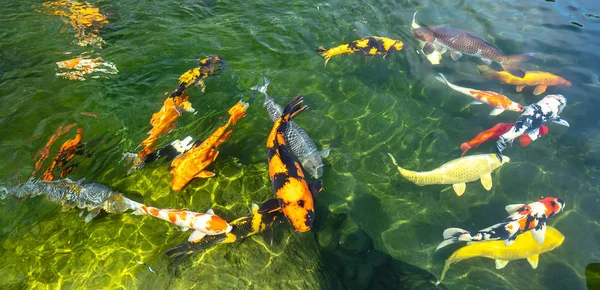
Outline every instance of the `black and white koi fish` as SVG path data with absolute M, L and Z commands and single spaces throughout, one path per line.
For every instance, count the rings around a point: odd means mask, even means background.
M 292 153 L 300 162 L 303 168 L 313 177 L 319 179 L 323 173 L 323 166 L 322 158 L 325 158 L 329 155 L 330 149 L 319 151 L 313 141 L 308 135 L 304 129 L 294 122 L 290 121 L 285 134 L 286 141 Z M 274 122 L 280 117 L 283 111 L 283 108 L 267 95 L 267 89 L 270 82 L 265 76 L 263 86 L 257 85 L 250 88 L 265 95 L 265 100 L 263 104 L 267 109 L 270 119 Z

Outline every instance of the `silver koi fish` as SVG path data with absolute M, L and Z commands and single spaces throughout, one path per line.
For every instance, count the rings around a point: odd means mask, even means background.
M 322 158 L 325 158 L 329 155 L 330 149 L 319 151 L 318 150 L 315 144 L 306 132 L 306 131 L 294 122 L 290 120 L 289 125 L 285 133 L 286 141 L 292 153 L 300 162 L 305 170 L 312 176 L 317 179 L 321 177 L 323 173 L 323 167 Z M 267 95 L 267 89 L 270 82 L 265 76 L 263 86 L 257 85 L 250 88 L 265 95 L 265 100 L 263 104 L 266 108 L 270 118 L 274 122 L 280 117 L 283 111 L 283 108 Z
M 32 179 L 18 186 L 0 186 L 0 199 L 6 198 L 7 196 L 11 195 L 17 198 L 33 197 L 42 195 L 46 196 L 49 200 L 60 204 L 66 209 L 78 208 L 89 211 L 88 215 L 84 218 L 86 223 L 90 221 L 95 217 L 103 210 L 109 213 L 121 213 L 130 210 L 136 210 L 135 202 L 127 198 L 122 194 L 113 190 L 106 186 L 98 183 L 92 183 L 86 184 L 82 183 L 83 180 L 76 182 L 67 178 L 54 181 L 48 181 Z

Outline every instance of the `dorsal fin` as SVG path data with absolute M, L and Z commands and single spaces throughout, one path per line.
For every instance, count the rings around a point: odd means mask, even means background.
M 214 215 L 215 214 L 212 208 L 208 210 L 205 212 L 208 214 Z

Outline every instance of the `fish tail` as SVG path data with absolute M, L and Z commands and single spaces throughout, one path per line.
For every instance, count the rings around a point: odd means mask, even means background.
M 232 124 L 236 124 L 237 121 L 242 118 L 246 116 L 246 109 L 248 108 L 249 104 L 244 102 L 240 100 L 240 101 L 233 106 L 228 112 L 230 116 L 229 122 Z
M 270 85 L 270 80 L 268 80 L 265 76 L 264 79 L 264 85 L 256 85 L 251 87 L 250 89 L 252 90 L 257 91 L 263 94 L 267 97 L 268 97 L 267 91 L 268 89 L 269 83 Z
M 303 98 L 303 97 L 299 95 L 294 98 L 285 108 L 281 117 L 282 119 L 283 120 L 288 121 L 293 118 L 300 113 L 305 110 L 308 109 L 308 106 L 302 106 Z
M 521 63 L 529 60 L 532 58 L 533 54 L 521 54 L 517 55 L 513 55 L 507 56 L 507 60 L 502 62 L 501 64 L 504 70 L 517 77 L 522 78 L 525 76 L 525 71 L 522 70 L 518 67 L 522 64 Z
M 473 147 L 469 145 L 468 142 L 465 142 L 461 144 L 460 147 L 463 152 L 462 151 L 461 157 L 463 157 L 467 152 L 469 150 Z
M 451 86 L 451 84 L 449 82 L 442 73 L 439 73 L 439 76 L 436 76 L 435 78 L 442 83 L 446 85 Z
M 472 240 L 472 236 L 469 231 L 463 229 L 457 228 L 448 228 L 443 232 L 443 236 L 444 240 L 437 246 L 436 251 L 446 246 L 462 241 L 467 241 L 467 242 Z
M 412 182 L 416 184 L 418 183 L 417 176 L 416 172 L 411 171 L 403 168 L 399 166 L 394 157 L 389 153 L 388 154 L 391 158 L 394 165 L 395 166 L 396 166 L 400 174 L 407 179 Z
M 203 239 L 196 241 L 189 241 L 181 243 L 166 251 L 165 254 L 171 259 L 171 263 L 169 267 L 170 271 L 174 270 L 184 261 L 191 255 L 198 252 L 202 251 L 216 244 L 221 243 L 225 239 L 225 235 L 220 235 L 218 236 L 208 236 Z

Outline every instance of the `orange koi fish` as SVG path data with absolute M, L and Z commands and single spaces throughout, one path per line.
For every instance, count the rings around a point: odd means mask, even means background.
M 326 66 L 331 57 L 342 54 L 348 54 L 359 53 L 367 57 L 370 57 L 378 54 L 382 54 L 384 58 L 391 52 L 402 50 L 404 42 L 384 37 L 373 36 L 367 37 L 349 43 L 345 43 L 335 47 L 328 49 L 321 46 L 315 50 L 324 57 Z
M 572 86 L 571 82 L 559 76 L 547 72 L 537 71 L 528 71 L 523 78 L 516 77 L 504 71 L 496 71 L 486 66 L 477 66 L 483 77 L 490 79 L 495 79 L 505 84 L 516 85 L 516 91 L 521 92 L 525 86 L 535 86 L 533 94 L 535 95 L 539 95 L 545 92 L 548 86 L 555 86 L 559 85 Z
M 475 100 L 470 104 L 480 104 L 485 103 L 493 107 L 494 109 L 490 114 L 491 116 L 495 116 L 500 114 L 506 110 L 518 112 L 523 112 L 523 107 L 519 104 L 511 100 L 507 97 L 501 94 L 496 93 L 491 91 L 482 91 L 474 89 L 462 87 L 450 83 L 440 72 L 440 76 L 435 78 L 439 81 L 447 85 L 452 89 L 465 95 L 469 96 Z
M 84 144 L 81 143 L 82 137 L 84 131 L 82 128 L 78 128 L 77 133 L 75 137 L 64 142 L 55 158 L 50 166 L 46 170 L 44 173 L 43 178 L 46 181 L 50 181 L 54 180 L 54 176 L 53 171 L 56 168 L 62 169 L 67 162 L 74 158 L 76 154 L 81 154 Z M 60 177 L 63 178 L 70 173 L 73 167 L 67 167 L 60 173 Z
M 315 218 L 313 198 L 321 189 L 322 185 L 320 181 L 308 184 L 299 163 L 295 161 L 292 154 L 285 141 L 285 133 L 292 118 L 308 108 L 307 106 L 302 106 L 303 99 L 301 96 L 297 96 L 286 106 L 281 117 L 276 120 L 268 138 L 266 144 L 268 151 L 269 174 L 277 200 L 282 209 L 284 214 L 297 231 L 302 232 L 310 231 Z
M 51 2 L 49 1 L 42 4 L 45 8 L 52 9 L 48 12 L 51 14 L 60 16 L 65 18 L 64 22 L 70 24 L 76 32 L 76 38 L 79 39 L 78 45 L 83 46 L 94 44 L 100 45 L 104 43 L 104 41 L 99 35 L 99 31 L 103 25 L 110 23 L 107 19 L 106 15 L 100 13 L 100 9 L 86 2 L 80 2 L 69 0 L 60 0 Z
M 231 136 L 232 130 L 226 131 L 230 125 L 235 125 L 238 120 L 246 116 L 245 112 L 249 104 L 240 100 L 229 110 L 230 118 L 226 124 L 217 128 L 206 140 L 199 145 L 195 145 L 188 151 L 173 160 L 171 164 L 173 177 L 171 186 L 174 191 L 179 191 L 185 187 L 193 178 L 208 178 L 212 177 L 216 174 L 204 169 L 214 162 L 218 155 L 217 148 Z
M 147 214 L 172 223 L 180 227 L 184 230 L 192 229 L 194 230 L 188 239 L 188 241 L 196 241 L 201 239 L 208 235 L 217 235 L 229 233 L 232 229 L 232 226 L 224 219 L 216 215 L 212 209 L 210 209 L 205 213 L 199 213 L 185 210 L 165 209 L 160 209 L 153 207 L 151 207 L 132 201 L 136 206 L 136 210 L 132 213 L 139 215 Z
M 465 155 L 470 148 L 475 148 L 484 143 L 490 140 L 496 140 L 502 135 L 509 131 L 514 125 L 514 123 L 498 123 L 493 127 L 480 133 L 474 138 L 467 142 L 462 143 L 460 147 L 463 152 L 461 155 L 461 157 Z M 525 134 L 520 137 L 520 143 L 522 147 L 529 146 L 530 142 L 538 138 L 547 134 L 549 130 L 545 125 L 540 128 L 538 136 L 533 137 L 528 134 Z
M 34 159 L 36 159 L 35 165 L 35 169 L 31 176 L 35 176 L 36 172 L 41 169 L 44 162 L 49 156 L 50 152 L 50 148 L 54 143 L 61 135 L 65 134 L 70 131 L 70 129 L 76 126 L 76 124 L 70 124 L 66 126 L 60 126 L 55 133 L 51 136 L 49 140 L 46 144 L 36 155 Z

